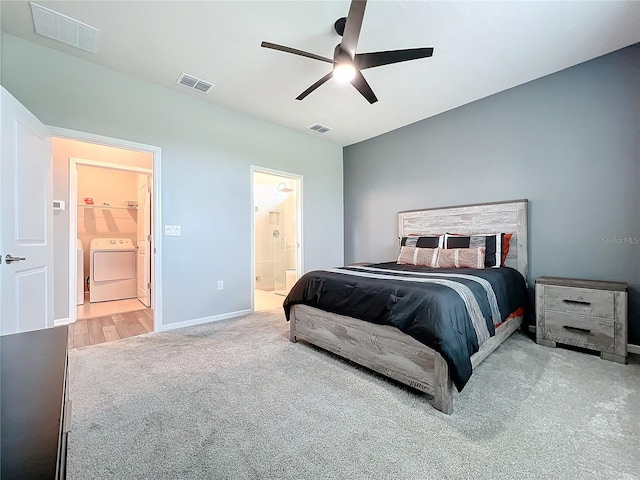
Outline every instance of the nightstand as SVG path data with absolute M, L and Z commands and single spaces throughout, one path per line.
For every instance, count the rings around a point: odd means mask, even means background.
M 599 351 L 601 358 L 620 363 L 626 363 L 627 351 L 627 283 L 571 279 L 551 277 L 541 277 L 536 280 L 536 339 L 538 344 L 553 347 L 560 343 Z

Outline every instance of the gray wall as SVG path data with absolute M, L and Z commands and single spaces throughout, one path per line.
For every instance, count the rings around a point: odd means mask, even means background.
M 170 324 L 251 309 L 251 217 L 250 164 L 303 175 L 304 265 L 306 270 L 343 264 L 343 203 L 342 148 L 326 142 L 109 70 L 59 52 L 4 34 L 3 43 L 3 86 L 46 124 L 162 147 L 162 224 L 181 225 L 182 236 L 163 238 L 163 324 Z M 67 271 L 56 267 L 56 285 L 64 285 L 55 292 L 56 318 L 67 317 Z M 67 266 L 68 218 L 58 223 L 55 233 L 55 246 L 63 245 L 56 263 Z M 56 172 L 56 198 L 66 195 L 66 172 Z M 217 279 L 224 280 L 225 290 L 216 291 Z
M 349 147 L 344 150 L 345 230 L 345 262 L 392 260 L 397 256 L 397 212 L 403 210 L 524 198 L 529 200 L 530 281 L 543 275 L 625 281 L 632 286 L 630 312 L 631 341 L 640 345 L 640 311 L 638 297 L 640 280 L 640 43 L 630 47 Z

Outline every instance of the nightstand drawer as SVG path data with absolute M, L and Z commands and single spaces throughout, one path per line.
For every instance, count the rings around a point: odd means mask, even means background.
M 557 341 L 562 341 L 562 339 L 575 340 L 586 344 L 613 347 L 615 346 L 615 322 L 604 319 L 595 317 L 586 317 L 579 314 L 568 314 L 551 311 L 547 311 L 545 315 L 545 320 L 544 329 L 546 335 L 550 335 L 557 338 Z
M 569 314 L 605 318 L 614 320 L 615 316 L 615 305 L 614 292 L 608 291 L 590 289 L 547 285 L 544 289 L 544 309 L 557 312 L 563 312 Z

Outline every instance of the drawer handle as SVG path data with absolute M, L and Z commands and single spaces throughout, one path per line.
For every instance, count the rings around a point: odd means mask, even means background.
M 571 304 L 588 306 L 591 305 L 591 302 L 590 302 L 575 300 L 564 299 L 563 302 L 566 303 Z
M 586 334 L 588 335 L 591 334 L 591 330 L 577 327 L 569 326 L 563 326 L 563 328 L 569 331 L 574 332 Z

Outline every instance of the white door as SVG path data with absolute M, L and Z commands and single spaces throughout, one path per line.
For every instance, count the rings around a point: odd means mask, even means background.
M 0 173 L 0 335 L 44 328 L 53 326 L 53 279 L 52 160 L 51 134 L 47 128 L 9 93 L 0 86 L 1 132 Z
M 150 279 L 151 257 L 150 253 L 151 243 L 151 204 L 150 177 L 147 175 L 139 175 L 138 188 L 138 195 L 137 248 L 137 265 L 138 299 L 142 303 L 149 308 L 151 304 Z

